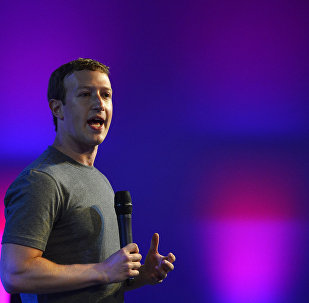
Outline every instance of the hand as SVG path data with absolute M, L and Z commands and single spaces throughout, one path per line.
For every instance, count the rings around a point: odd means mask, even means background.
M 163 256 L 158 253 L 159 238 L 159 234 L 155 233 L 152 238 L 150 248 L 146 257 L 144 266 L 142 271 L 143 277 L 147 282 L 148 284 L 152 284 L 161 283 L 166 277 L 168 273 L 174 269 L 174 265 L 172 264 L 176 259 L 174 255 L 170 252 L 167 256 Z
M 120 282 L 132 277 L 139 275 L 139 269 L 141 266 L 140 260 L 141 262 L 142 257 L 139 253 L 138 245 L 134 243 L 130 243 L 112 255 L 101 264 L 103 267 L 102 274 L 104 275 L 103 280 L 108 281 L 104 283 L 109 283 Z

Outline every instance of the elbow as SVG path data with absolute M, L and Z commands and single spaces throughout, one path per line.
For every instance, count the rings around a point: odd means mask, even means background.
M 1 281 L 4 288 L 7 293 L 12 294 L 18 293 L 22 292 L 22 291 L 18 282 L 18 280 L 19 280 L 17 276 L 9 272 L 5 272 L 1 271 Z
M 3 286 L 6 292 L 10 294 L 20 293 L 21 292 L 14 278 L 10 275 L 2 275 L 1 279 L 2 283 Z

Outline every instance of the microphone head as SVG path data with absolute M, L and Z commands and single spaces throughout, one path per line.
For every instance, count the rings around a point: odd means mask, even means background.
M 115 194 L 115 198 L 114 198 L 116 214 L 119 215 L 132 214 L 132 203 L 131 196 L 129 191 L 117 191 Z

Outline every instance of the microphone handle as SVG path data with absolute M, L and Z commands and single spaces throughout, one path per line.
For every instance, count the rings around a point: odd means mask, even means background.
M 121 248 L 122 248 L 128 244 L 131 243 L 133 243 L 132 230 L 132 218 L 131 214 L 118 214 L 117 218 L 118 222 L 119 229 L 120 241 Z M 132 285 L 134 281 L 134 277 L 130 277 L 130 278 L 126 280 L 126 282 L 127 286 L 128 286 Z
M 131 243 L 133 243 L 132 230 L 132 219 L 131 214 L 119 214 L 118 217 L 118 221 L 120 240 L 121 248 L 122 248 L 128 244 Z

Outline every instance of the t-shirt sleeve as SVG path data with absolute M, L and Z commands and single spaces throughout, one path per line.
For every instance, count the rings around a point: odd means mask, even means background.
M 5 197 L 5 215 L 6 223 L 2 240 L 2 244 L 7 243 L 12 243 L 35 248 L 44 251 L 52 228 L 59 214 L 61 198 L 56 181 L 47 173 L 31 170 L 30 171 L 18 177 L 13 183 L 8 190 Z

